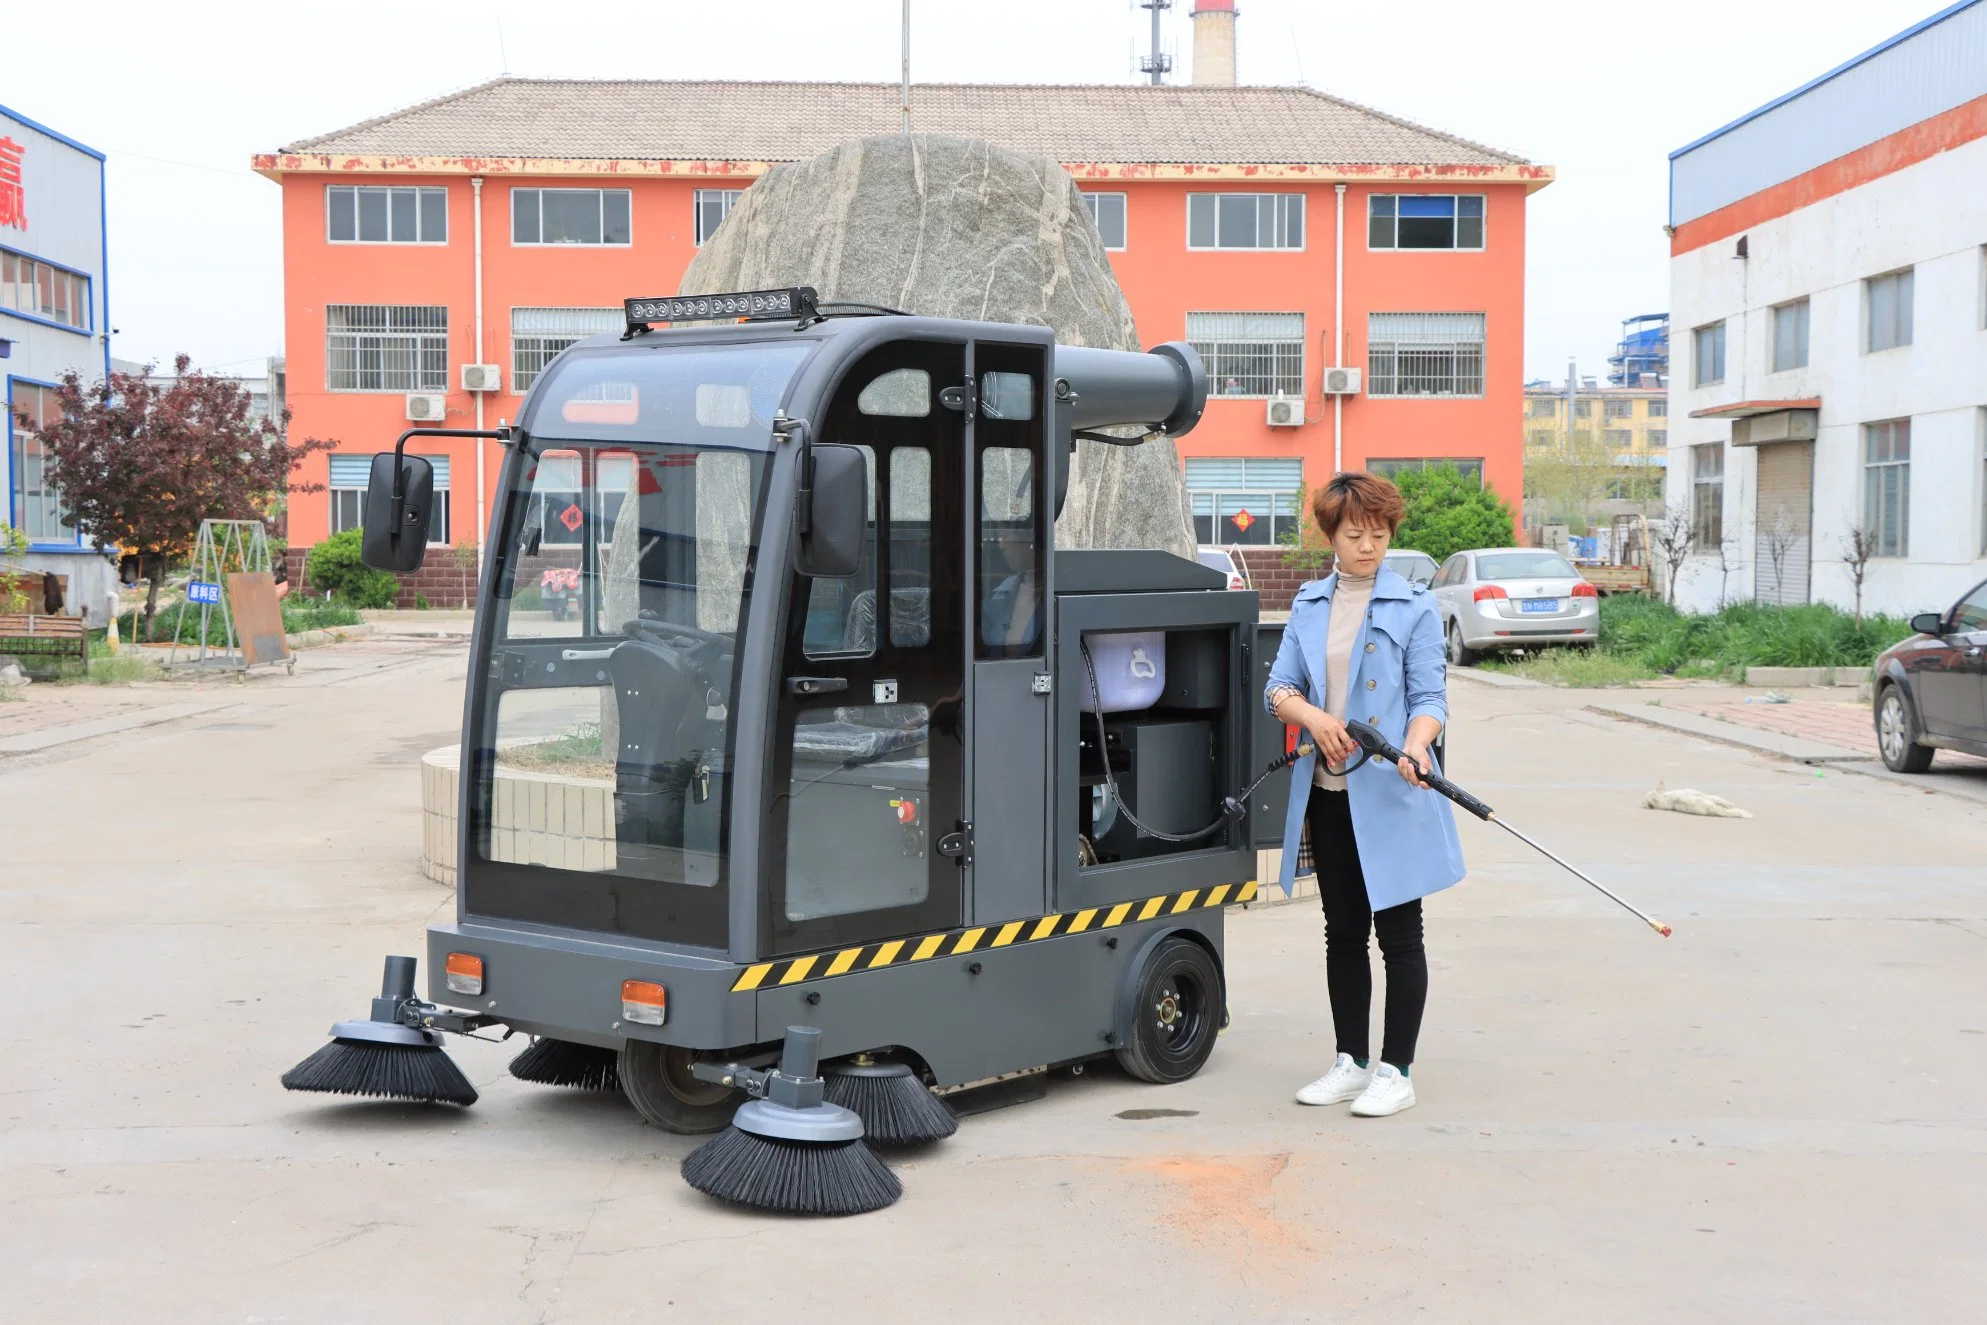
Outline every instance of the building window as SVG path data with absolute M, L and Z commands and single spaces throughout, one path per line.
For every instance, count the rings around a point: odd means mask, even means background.
M 1865 424 L 1864 507 L 1864 530 L 1874 538 L 1876 557 L 1907 557 L 1910 496 L 1910 421 L 1905 419 Z
M 1190 249 L 1303 249 L 1304 196 L 1300 194 L 1215 194 L 1195 193 L 1188 196 L 1188 240 Z
M 1647 415 L 1649 419 L 1666 418 L 1667 414 L 1667 401 L 1662 399 L 1653 399 L 1648 402 Z
M 327 241 L 334 243 L 444 244 L 447 239 L 447 191 L 439 188 L 327 186 Z
M 694 224 L 693 243 L 700 246 L 714 234 L 743 193 L 743 189 L 699 189 L 694 192 Z M 624 240 L 609 242 L 628 242 Z
M 1185 461 L 1186 481 L 1197 542 L 1203 545 L 1274 545 L 1287 535 L 1295 536 L 1299 526 L 1298 504 L 1303 482 L 1301 458 L 1189 458 Z
M 1230 396 L 1302 396 L 1304 389 L 1304 320 L 1299 313 L 1192 313 L 1187 313 L 1187 338 L 1203 360 L 1211 394 Z
M 1611 447 L 1627 448 L 1632 446 L 1633 434 L 1631 430 L 1615 429 L 1606 429 L 1603 433 L 1604 444 Z
M 1123 193 L 1083 193 L 1083 198 L 1107 250 L 1124 250 L 1127 246 L 1127 195 Z
M 1633 409 L 1633 400 L 1619 400 L 1611 399 L 1604 401 L 1604 418 L 1611 420 L 1632 419 Z
M 1721 322 L 1697 328 L 1693 331 L 1693 385 L 1700 387 L 1722 383 L 1725 376 L 1725 360 L 1726 332 L 1725 323 Z
M 339 453 L 329 456 L 330 533 L 363 527 L 372 455 Z M 434 470 L 434 500 L 429 531 L 429 546 L 442 546 L 450 543 L 449 457 L 444 456 L 425 456 Z
M 1535 448 L 1545 448 L 1555 446 L 1557 439 L 1557 434 L 1551 431 L 1535 430 L 1528 434 L 1528 444 Z
M 92 327 L 89 277 L 21 255 L 0 250 L 0 307 L 81 330 L 88 330 Z
M 1721 442 L 1695 445 L 1692 449 L 1691 486 L 1691 507 L 1696 547 L 1702 551 L 1716 550 L 1723 542 L 1722 520 L 1725 444 Z
M 1411 397 L 1459 397 L 1483 395 L 1486 316 L 1481 313 L 1373 313 L 1368 316 L 1368 343 L 1369 363 L 1366 390 L 1370 396 Z
M 389 306 L 331 305 L 327 307 L 327 389 L 335 391 L 415 392 L 448 390 L 447 308 L 440 306 Z
M 1914 272 L 1905 270 L 1866 280 L 1867 333 L 1866 346 L 1868 353 L 1912 345 L 1913 339 Z
M 9 421 L 12 440 L 13 505 L 22 531 L 31 542 L 74 541 L 75 530 L 64 521 L 58 496 L 46 479 L 47 459 L 38 434 L 47 423 L 59 418 L 59 401 L 54 389 L 14 379 L 10 383 L 13 414 Z
M 1557 410 L 1557 400 L 1553 398 L 1533 398 L 1528 403 L 1528 413 L 1531 418 L 1552 418 L 1556 416 Z
M 1377 458 L 1366 461 L 1367 471 L 1381 477 L 1392 479 L 1406 471 L 1448 466 L 1456 469 L 1464 476 L 1482 484 L 1484 460 L 1480 458 L 1449 458 Z
M 1652 447 L 1667 447 L 1667 431 L 1662 429 L 1652 429 L 1648 431 L 1648 444 Z
M 1589 399 L 1575 399 L 1574 416 L 1578 419 L 1591 419 L 1593 402 Z
M 626 245 L 631 243 L 631 191 L 624 189 L 580 189 L 512 188 L 513 243 L 520 245 Z
M 1369 196 L 1369 249 L 1480 250 L 1485 247 L 1485 195 L 1395 195 L 1377 194 Z
M 1809 360 L 1810 300 L 1801 299 L 1772 309 L 1773 334 L 1772 372 L 1782 372 L 1808 366 Z
M 625 324 L 622 310 L 618 308 L 512 308 L 512 367 L 513 389 L 520 394 L 528 390 L 542 371 L 557 354 L 581 339 L 597 334 L 622 330 Z

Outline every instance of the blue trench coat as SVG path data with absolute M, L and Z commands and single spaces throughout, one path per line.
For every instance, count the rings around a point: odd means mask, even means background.
M 1442 632 L 1433 597 L 1385 567 L 1379 572 L 1367 613 L 1353 647 L 1353 676 L 1347 691 L 1347 717 L 1363 719 L 1401 746 L 1410 719 L 1427 714 L 1447 723 L 1446 670 Z M 1370 905 L 1376 911 L 1444 890 L 1462 879 L 1465 869 L 1451 804 L 1437 793 L 1409 786 L 1393 765 L 1370 759 L 1347 777 L 1351 816 Z M 1336 574 L 1300 587 L 1263 697 L 1288 684 L 1321 708 L 1325 707 L 1326 646 L 1332 596 L 1337 580 Z M 1291 892 L 1316 755 L 1295 764 L 1284 832 L 1280 883 L 1287 896 Z

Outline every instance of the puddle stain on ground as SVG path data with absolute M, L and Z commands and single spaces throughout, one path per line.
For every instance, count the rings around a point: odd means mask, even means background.
M 1279 1220 L 1273 1209 L 1273 1185 L 1291 1164 L 1289 1151 L 1266 1155 L 1234 1157 L 1179 1156 L 1129 1161 L 1129 1171 L 1159 1179 L 1173 1189 L 1177 1200 L 1154 1211 L 1159 1222 L 1186 1243 L 1248 1266 L 1264 1253 L 1310 1252 L 1301 1222 Z
M 1134 1108 L 1118 1112 L 1113 1116 L 1122 1120 L 1141 1121 L 1162 1118 L 1195 1117 L 1199 1114 L 1198 1110 L 1166 1108 Z

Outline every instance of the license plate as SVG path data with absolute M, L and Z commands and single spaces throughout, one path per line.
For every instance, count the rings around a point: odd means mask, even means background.
M 1531 598 L 1521 600 L 1521 611 L 1525 613 L 1546 613 L 1559 611 L 1560 603 L 1557 598 Z

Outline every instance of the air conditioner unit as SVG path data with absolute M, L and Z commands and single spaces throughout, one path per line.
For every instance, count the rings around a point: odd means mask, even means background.
M 498 365 L 486 364 L 463 364 L 461 368 L 461 381 L 463 390 L 476 393 L 493 393 L 501 391 L 501 370 Z
M 1271 397 L 1266 403 L 1266 421 L 1270 427 L 1293 427 L 1300 426 L 1305 422 L 1302 399 L 1292 397 L 1279 397 Z
M 1359 393 L 1361 384 L 1361 370 L 1356 367 L 1329 367 L 1324 370 L 1322 384 L 1322 392 L 1326 395 L 1355 395 Z
M 409 421 L 424 422 L 441 422 L 446 413 L 446 398 L 443 394 L 410 393 L 405 396 L 405 416 Z

